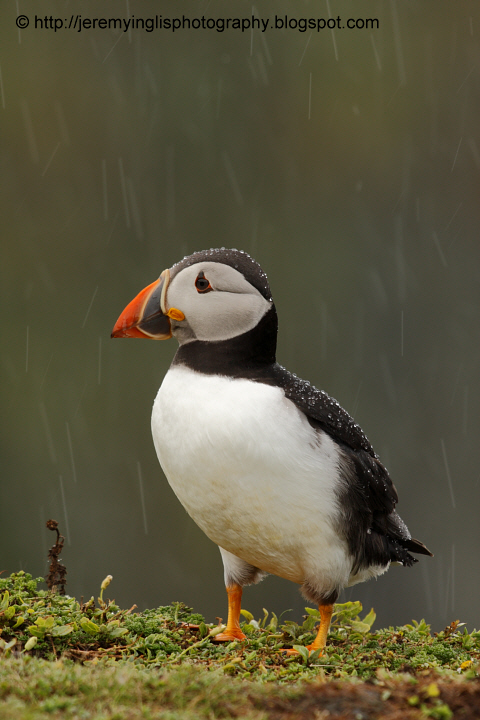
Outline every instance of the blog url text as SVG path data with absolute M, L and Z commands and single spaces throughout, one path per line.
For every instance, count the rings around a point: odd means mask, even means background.
M 118 30 L 126 33 L 132 30 L 142 30 L 146 32 L 162 31 L 177 32 L 188 30 L 212 30 L 220 33 L 229 30 L 245 32 L 251 30 L 258 30 L 264 33 L 270 30 L 295 30 L 299 32 L 329 30 L 358 29 L 379 30 L 379 18 L 349 18 L 345 20 L 340 16 L 327 18 L 321 17 L 297 18 L 286 15 L 277 15 L 272 19 L 253 16 L 240 18 L 236 17 L 220 18 L 204 17 L 190 18 L 185 16 L 179 17 L 165 17 L 158 15 L 151 17 L 137 17 L 133 15 L 127 18 L 85 17 L 77 14 L 66 18 L 50 16 L 34 16 L 32 26 L 35 30 L 52 30 L 56 32 L 64 29 L 79 32 L 96 29 L 105 30 Z M 27 29 L 32 22 L 27 15 L 17 15 L 16 24 L 19 29 Z

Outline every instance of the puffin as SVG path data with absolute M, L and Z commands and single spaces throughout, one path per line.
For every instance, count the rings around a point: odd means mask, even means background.
M 395 509 L 399 497 L 391 478 L 360 427 L 335 399 L 276 363 L 277 315 L 266 274 L 252 256 L 241 250 L 221 248 L 195 252 L 164 271 L 126 306 L 113 327 L 112 338 L 177 339 L 179 347 L 154 401 L 151 422 L 154 445 L 166 479 L 188 514 L 220 550 L 228 599 L 228 622 L 215 641 L 245 640 L 240 624 L 242 587 L 258 582 L 269 573 L 298 583 L 304 598 L 318 606 L 320 621 L 316 637 L 307 649 L 324 651 L 334 606 L 341 589 L 381 575 L 394 563 L 409 567 L 418 561 L 411 553 L 433 556 L 424 544 L 413 537 Z

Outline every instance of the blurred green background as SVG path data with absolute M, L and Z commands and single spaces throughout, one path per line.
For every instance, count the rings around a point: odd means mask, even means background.
M 68 540 L 62 557 L 68 568 L 68 593 L 89 598 L 109 572 L 115 579 L 108 592 L 123 606 L 151 607 L 181 599 L 211 620 L 227 614 L 220 552 L 191 521 L 170 490 L 158 464 L 150 434 L 150 407 L 175 351 L 175 342 L 110 341 L 110 332 L 119 313 L 135 294 L 186 253 L 210 247 L 237 247 L 253 254 L 268 274 L 280 318 L 278 361 L 334 396 L 357 419 L 390 471 L 400 495 L 399 512 L 413 533 L 436 553 L 411 569 L 392 568 L 386 577 L 345 591 L 343 599 L 358 599 L 378 612 L 378 627 L 427 617 L 437 631 L 456 617 L 478 627 L 480 522 L 479 365 L 480 10 L 476 2 L 265 1 L 94 1 L 20 0 L 17 11 L 30 18 L 28 29 L 16 28 L 17 4 L 10 0 L 1 6 L 1 134 L 2 302 L 1 401 L 0 570 L 46 574 L 46 555 L 55 537 L 44 528 L 47 518 L 56 518 Z M 232 31 L 58 30 L 34 28 L 35 17 L 84 17 L 249 17 L 256 16 L 379 18 L 379 29 Z M 305 605 L 295 585 L 272 577 L 245 592 L 244 605 L 257 615 L 263 607 L 299 618 Z

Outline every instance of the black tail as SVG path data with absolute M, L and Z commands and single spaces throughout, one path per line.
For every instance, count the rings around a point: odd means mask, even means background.
M 406 549 L 412 552 L 429 556 L 433 557 L 433 553 L 421 542 L 412 538 L 404 541 L 403 538 L 400 542 Z

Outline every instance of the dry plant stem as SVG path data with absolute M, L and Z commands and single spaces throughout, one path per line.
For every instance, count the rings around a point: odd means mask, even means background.
M 57 592 L 61 595 L 65 595 L 66 576 L 67 572 L 65 565 L 60 563 L 60 554 L 64 546 L 65 538 L 60 533 L 58 529 L 58 522 L 52 519 L 47 521 L 46 525 L 49 530 L 56 531 L 57 535 L 56 543 L 49 549 L 48 558 L 50 561 L 49 572 L 46 581 L 48 588 L 53 592 Z

